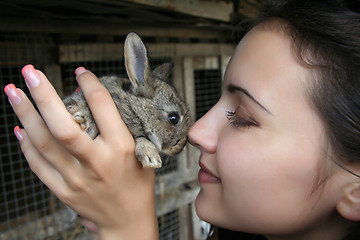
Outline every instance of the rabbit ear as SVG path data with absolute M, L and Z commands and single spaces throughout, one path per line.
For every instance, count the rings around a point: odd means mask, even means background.
M 174 65 L 172 62 L 168 62 L 170 63 L 165 63 L 155 68 L 152 72 L 153 75 L 159 78 L 164 81 L 168 81 L 168 79 L 171 73 L 172 69 Z
M 134 33 L 129 33 L 125 41 L 124 49 L 125 65 L 128 76 L 135 90 L 139 84 L 144 85 L 149 77 L 149 63 L 147 55 L 147 51 L 145 46 L 138 35 Z

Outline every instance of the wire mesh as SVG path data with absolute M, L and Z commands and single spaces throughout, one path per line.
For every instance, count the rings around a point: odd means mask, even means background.
M 179 218 L 179 212 L 180 211 L 177 210 L 170 212 L 158 218 L 159 235 L 159 239 L 162 240 L 176 240 L 180 239 L 179 236 L 180 235 L 179 231 L 180 227 Z
M 100 77 L 109 75 L 113 75 L 126 76 L 126 71 L 124 67 L 124 60 L 114 60 L 110 61 L 78 61 L 80 62 L 75 61 L 67 63 L 61 63 L 63 89 L 65 94 L 66 95 L 70 94 L 78 87 L 75 78 L 74 70 L 78 67 L 81 66 L 93 72 L 96 76 Z
M 44 186 L 32 172 L 22 154 L 17 141 L 12 131 L 13 127 L 20 124 L 13 112 L 5 94 L 1 94 L 0 135 L 0 148 L 1 152 L 0 171 L 0 239 L 80 239 L 90 239 L 89 234 L 77 223 L 68 222 L 69 217 L 64 205 Z M 58 63 L 58 50 L 59 46 L 55 44 L 51 36 L 44 35 L 0 34 L 0 76 L 2 88 L 12 82 L 18 87 L 26 89 L 21 73 L 21 67 L 28 63 L 34 64 L 37 68 L 42 69 L 49 64 Z M 60 66 L 61 72 L 63 91 L 65 95 L 69 94 L 77 88 L 74 72 L 77 66 L 82 66 L 94 72 L 97 76 L 114 75 L 126 76 L 123 58 L 118 59 L 91 61 L 84 61 L 73 59 L 67 62 L 61 62 Z M 201 117 L 219 98 L 221 91 L 221 78 L 219 69 L 195 70 L 195 83 L 197 118 Z M 158 217 L 160 235 L 160 239 L 179 239 L 181 229 L 179 220 L 180 216 L 179 209 Z M 155 172 L 158 176 L 173 172 L 178 170 L 178 163 L 176 157 L 164 158 L 164 167 Z M 154 67 L 165 62 L 171 61 L 171 57 L 166 58 L 151 58 L 151 66 Z
M 195 85 L 196 110 L 196 119 L 200 118 L 219 100 L 221 93 L 221 74 L 220 69 L 200 69 L 194 71 Z
M 27 163 L 22 154 L 17 141 L 12 132 L 13 127 L 20 124 L 12 110 L 5 94 L 1 94 L 0 139 L 1 156 L 0 169 L 0 239 L 42 239 L 47 236 L 51 236 L 57 232 L 69 228 L 61 221 L 56 221 L 56 218 L 60 216 L 61 205 L 51 193 L 38 179 L 31 171 Z M 28 35 L 17 35 L 0 35 L 0 49 L 2 53 L 0 57 L 0 68 L 1 88 L 12 82 L 18 87 L 23 88 L 28 95 L 21 73 L 21 67 L 30 62 L 40 69 L 46 64 L 52 62 L 54 47 L 52 39 L 48 37 L 39 35 L 34 36 Z

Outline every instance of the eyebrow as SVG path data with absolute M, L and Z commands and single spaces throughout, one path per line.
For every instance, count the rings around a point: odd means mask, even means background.
M 230 83 L 227 87 L 227 90 L 231 93 L 239 92 L 244 94 L 248 97 L 255 103 L 268 113 L 272 115 L 273 114 L 258 101 L 245 89 L 235 85 L 231 84 Z

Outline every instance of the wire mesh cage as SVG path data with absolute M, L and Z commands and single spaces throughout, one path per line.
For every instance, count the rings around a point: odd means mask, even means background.
M 70 222 L 68 213 L 64 206 L 38 179 L 32 172 L 22 154 L 17 141 L 12 131 L 13 127 L 20 124 L 15 116 L 5 95 L 1 93 L 0 138 L 1 150 L 0 173 L 0 239 L 90 239 L 89 233 L 77 222 Z M 12 82 L 18 87 L 26 89 L 21 73 L 21 67 L 28 63 L 32 63 L 36 68 L 44 70 L 50 80 L 55 79 L 53 83 L 60 95 L 65 96 L 77 88 L 74 72 L 77 66 L 82 66 L 94 72 L 97 76 L 114 75 L 126 76 L 123 57 L 121 50 L 115 54 L 114 49 L 122 49 L 122 44 L 92 43 L 61 44 L 54 40 L 54 36 L 44 35 L 0 34 L 0 76 L 2 88 Z M 195 181 L 197 175 L 195 157 L 187 146 L 180 156 L 164 159 L 164 167 L 157 171 L 157 212 L 160 234 L 160 239 L 200 239 L 194 233 L 200 225 L 194 219 L 193 202 L 199 187 L 189 187 L 188 183 Z M 184 68 L 189 57 L 181 54 L 197 53 L 196 58 L 201 58 L 202 51 L 189 51 L 190 44 L 160 44 L 152 43 L 149 48 L 151 68 L 170 60 L 176 64 L 171 80 L 180 88 L 180 92 L 193 110 L 194 119 L 201 117 L 219 98 L 221 90 L 222 63 L 219 56 L 221 52 L 204 51 L 215 56 L 218 63 L 209 67 L 205 64 Z M 104 52 L 109 54 L 104 57 Z
M 176 211 L 169 212 L 158 218 L 158 225 L 160 234 L 159 235 L 159 239 L 162 240 L 167 240 L 169 239 L 176 240 L 180 239 L 180 233 L 179 210 L 174 210 Z
M 196 108 L 196 119 L 200 118 L 217 102 L 220 97 L 221 93 L 221 81 L 218 80 L 221 79 L 221 73 L 220 69 L 199 69 L 194 71 L 195 86 Z

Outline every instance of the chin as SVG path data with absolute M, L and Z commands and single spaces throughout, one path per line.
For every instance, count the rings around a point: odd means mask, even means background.
M 219 210 L 218 205 L 212 201 L 210 200 L 214 198 L 210 198 L 201 192 L 203 191 L 201 189 L 195 201 L 195 210 L 197 214 L 198 217 L 202 220 L 208 223 L 213 225 L 218 226 L 220 217 L 219 216 Z
M 228 212 L 222 206 L 221 201 L 215 201 L 218 199 L 214 196 L 209 196 L 207 191 L 201 190 L 195 200 L 195 210 L 198 217 L 202 220 L 214 226 L 223 228 L 228 229 L 234 231 L 241 231 L 236 224 L 236 220 L 230 220 Z
M 195 203 L 195 210 L 199 218 L 204 221 L 210 223 L 209 218 L 211 214 L 211 207 L 213 208 L 215 207 L 210 205 L 212 204 L 207 203 L 206 198 L 203 193 L 203 190 L 201 189 L 196 198 Z

